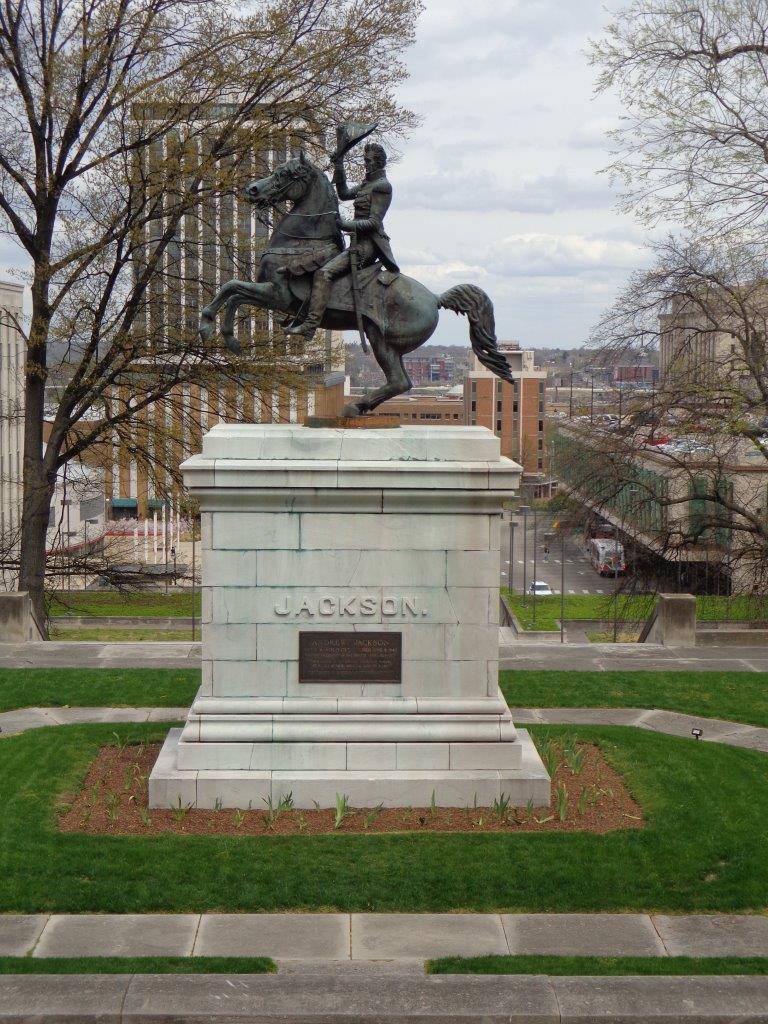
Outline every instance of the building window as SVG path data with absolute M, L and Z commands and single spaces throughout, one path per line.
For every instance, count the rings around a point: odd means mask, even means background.
M 476 401 L 473 400 L 471 403 L 471 412 L 476 412 Z
M 496 421 L 496 431 L 500 433 L 502 429 L 502 422 L 499 418 Z
M 544 469 L 543 468 L 543 461 L 540 457 L 537 461 L 537 468 L 540 470 Z
M 477 389 L 476 382 L 475 380 L 471 380 L 470 384 L 471 386 L 471 391 L 474 395 L 475 394 Z
M 496 404 L 496 409 L 497 413 L 501 413 L 502 411 L 502 401 L 498 400 Z
M 540 439 L 538 441 L 538 450 L 541 451 L 543 450 L 543 441 L 544 440 Z
M 518 402 L 514 400 L 513 405 L 513 413 L 517 413 L 518 411 Z
M 540 400 L 539 405 L 539 413 L 542 414 L 544 413 L 544 402 Z
M 539 432 L 543 432 L 544 428 L 544 424 L 543 420 L 539 420 L 538 423 L 538 430 Z
M 540 394 L 543 394 L 545 390 L 545 382 L 540 380 L 539 385 L 539 390 Z

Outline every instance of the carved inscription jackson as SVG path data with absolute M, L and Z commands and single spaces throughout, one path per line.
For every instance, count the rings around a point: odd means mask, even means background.
M 274 615 L 283 618 L 289 617 L 310 619 L 317 617 L 373 617 L 379 614 L 386 617 L 418 618 L 430 614 L 417 597 L 404 595 L 380 598 L 374 595 L 339 597 L 332 595 L 313 596 L 301 595 L 294 597 L 287 595 L 274 604 Z

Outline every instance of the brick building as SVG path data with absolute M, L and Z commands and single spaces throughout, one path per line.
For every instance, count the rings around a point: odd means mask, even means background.
M 475 356 L 464 382 L 464 394 L 465 424 L 486 426 L 500 438 L 502 455 L 508 456 L 521 464 L 524 470 L 524 480 L 533 484 L 542 479 L 548 468 L 545 446 L 546 388 L 547 372 L 534 365 L 534 351 L 521 349 L 517 342 L 500 342 L 499 347 L 506 357 L 512 369 L 513 380 L 511 384 L 501 380 L 480 364 Z

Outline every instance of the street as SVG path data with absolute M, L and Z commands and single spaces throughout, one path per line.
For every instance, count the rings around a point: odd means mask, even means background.
M 562 577 L 562 541 L 559 533 L 552 528 L 552 516 L 544 514 L 538 515 L 535 530 L 533 514 L 513 516 L 514 540 L 511 548 L 513 565 L 512 590 L 520 594 L 535 579 L 549 584 L 554 593 L 560 593 Z M 575 532 L 567 532 L 565 542 L 565 582 L 564 587 L 566 595 L 577 595 L 586 594 L 609 595 L 614 592 L 615 582 L 613 577 L 600 577 L 592 567 L 581 541 L 581 535 Z M 510 535 L 510 522 L 501 521 L 501 555 L 500 576 L 502 584 L 509 585 Z M 534 578 L 534 534 L 537 538 L 535 574 Z M 528 563 L 524 567 L 524 554 Z M 549 553 L 544 552 L 548 545 Z

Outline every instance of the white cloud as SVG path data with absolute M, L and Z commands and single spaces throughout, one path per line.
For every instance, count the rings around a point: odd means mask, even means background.
M 451 211 L 464 210 L 521 212 L 547 214 L 566 209 L 593 209 L 610 203 L 613 196 L 606 180 L 595 176 L 575 178 L 563 170 L 553 174 L 534 177 L 520 182 L 501 182 L 495 175 L 476 170 L 464 171 L 436 171 L 414 179 L 398 182 L 397 198 L 401 208 L 421 208 Z
M 494 301 L 499 335 L 529 343 L 580 344 L 633 267 L 643 265 L 642 233 L 631 219 L 615 211 L 615 197 L 600 170 L 611 161 L 607 131 L 616 124 L 621 111 L 612 97 L 594 97 L 594 74 L 585 54 L 589 37 L 596 37 L 609 19 L 601 0 L 475 0 L 427 0 L 409 62 L 412 78 L 402 89 L 402 100 L 423 117 L 422 125 L 401 147 L 403 157 L 390 168 L 395 196 L 386 221 L 395 252 L 405 270 L 438 292 L 461 280 L 478 282 Z M 436 339 L 466 343 L 466 328 L 453 318 L 442 318 Z

